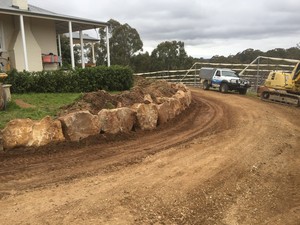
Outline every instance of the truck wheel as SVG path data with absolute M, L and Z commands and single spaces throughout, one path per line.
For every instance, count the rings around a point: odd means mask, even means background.
M 203 88 L 204 90 L 208 90 L 209 89 L 209 85 L 207 80 L 206 79 L 203 83 Z
M 220 87 L 220 92 L 223 93 L 227 93 L 228 91 L 228 84 L 224 83 L 222 83 Z
M 240 89 L 239 92 L 239 94 L 244 95 L 247 93 L 247 89 Z

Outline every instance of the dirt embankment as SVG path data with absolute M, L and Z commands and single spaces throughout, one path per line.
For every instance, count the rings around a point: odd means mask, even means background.
M 92 114 L 96 114 L 102 109 L 110 109 L 120 107 L 129 107 L 136 103 L 144 103 L 144 95 L 150 95 L 155 104 L 157 101 L 157 97 L 171 97 L 175 94 L 177 90 L 171 86 L 168 82 L 164 81 L 152 80 L 148 80 L 143 78 L 135 77 L 134 87 L 130 91 L 126 91 L 115 95 L 111 95 L 104 91 L 100 91 L 87 93 L 82 96 L 81 99 L 70 105 L 63 107 L 59 115 L 61 115 L 80 110 L 89 110 Z
M 154 131 L 93 137 L 77 143 L 67 143 L 50 146 L 38 149 L 22 149 L 0 155 L 0 216 L 2 224 L 158 224 L 280 224 L 297 225 L 300 220 L 300 132 L 299 109 L 263 102 L 257 99 L 233 94 L 221 94 L 217 92 L 193 89 L 193 102 L 190 108 L 169 123 L 159 127 Z

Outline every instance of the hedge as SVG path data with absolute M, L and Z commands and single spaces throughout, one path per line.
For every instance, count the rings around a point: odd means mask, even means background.
M 53 71 L 29 72 L 24 71 L 20 72 L 13 70 L 8 73 L 8 77 L 5 79 L 5 83 L 8 83 L 12 85 L 11 90 L 12 93 L 69 93 L 90 92 L 99 90 L 114 91 L 121 91 L 130 89 L 133 84 L 133 72 L 129 67 L 113 66 L 109 67 L 102 66 L 98 67 L 91 67 L 83 69 L 79 69 L 66 71 L 61 70 Z

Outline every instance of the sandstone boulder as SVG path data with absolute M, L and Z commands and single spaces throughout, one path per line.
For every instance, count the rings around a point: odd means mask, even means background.
M 156 98 L 158 104 L 161 104 L 165 102 L 169 102 L 170 98 L 168 97 L 160 97 Z
M 49 142 L 53 142 L 64 141 L 65 139 L 62 130 L 62 126 L 60 121 L 58 120 L 52 120 L 50 116 L 47 116 L 40 121 L 38 121 L 34 122 L 32 130 L 32 137 L 28 144 L 28 146 L 41 146 L 51 143 Z
M 132 130 L 134 123 L 136 119 L 135 115 L 136 113 L 132 110 L 128 108 L 124 107 L 122 108 L 113 109 L 109 110 L 105 109 L 101 110 L 98 114 L 100 124 L 100 128 L 102 132 L 108 133 L 115 134 L 119 132 L 128 132 Z
M 182 106 L 179 100 L 178 99 L 173 97 L 174 98 L 169 98 L 170 110 L 170 114 L 169 112 L 170 119 L 171 119 L 180 114 L 182 110 Z
M 27 146 L 32 136 L 33 121 L 30 119 L 15 119 L 10 121 L 4 129 L 3 132 L 3 145 L 4 149 L 9 149 L 17 147 L 26 146 Z
M 81 139 L 85 138 L 89 136 L 98 134 L 100 131 L 100 124 L 98 118 L 98 116 L 92 114 L 88 111 L 77 111 L 79 112 L 74 112 L 61 117 L 58 119 L 61 121 L 65 138 L 72 141 L 77 141 Z
M 176 87 L 176 89 L 186 92 L 188 91 L 188 88 L 186 87 L 187 86 L 182 83 L 178 83 Z
M 9 122 L 2 132 L 3 134 L 3 147 L 6 149 L 11 149 L 17 147 L 25 147 L 34 146 L 36 147 L 45 145 L 51 143 L 49 142 L 63 141 L 64 138 L 60 121 L 56 120 L 53 120 L 48 116 L 40 121 L 34 121 L 30 119 L 16 119 Z
M 150 94 L 146 94 L 144 97 L 144 103 L 147 104 L 153 103 L 153 100 Z
M 132 108 L 136 113 L 137 120 L 136 125 L 139 128 L 143 130 L 152 130 L 156 128 L 158 119 L 158 112 L 157 105 L 152 103 L 151 104 L 147 104 L 137 103 L 132 106 Z
M 180 90 L 179 89 L 173 97 L 178 99 L 180 102 L 182 106 L 183 110 L 188 106 L 188 100 L 186 95 L 184 91 Z
M 172 116 L 170 116 L 176 113 L 172 112 L 171 114 L 171 110 L 170 101 L 167 101 L 163 102 L 164 103 L 158 105 L 158 124 L 163 124 L 167 122 Z
M 171 87 L 177 90 L 181 90 L 185 92 L 187 92 L 188 89 L 187 88 L 183 83 L 171 83 L 171 85 L 170 83 Z

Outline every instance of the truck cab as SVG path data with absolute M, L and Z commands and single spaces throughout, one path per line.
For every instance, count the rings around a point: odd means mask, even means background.
M 230 90 L 238 91 L 241 94 L 246 94 L 248 88 L 251 86 L 249 81 L 240 78 L 234 71 L 229 69 L 213 68 L 202 68 L 201 67 L 199 77 L 200 75 L 200 82 L 202 83 L 203 87 L 204 90 L 208 90 L 210 88 L 218 88 L 220 92 L 225 93 L 226 93 Z

